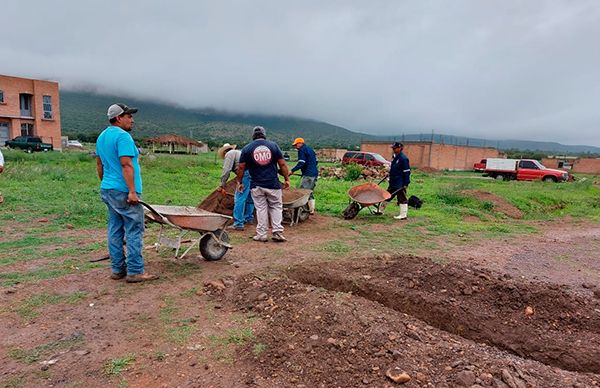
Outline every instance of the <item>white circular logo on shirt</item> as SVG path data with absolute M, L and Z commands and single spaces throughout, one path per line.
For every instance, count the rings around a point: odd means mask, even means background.
M 257 147 L 256 147 L 253 152 L 253 157 L 256 163 L 262 166 L 264 166 L 270 164 L 272 159 L 272 155 L 271 150 L 267 146 L 261 145 Z

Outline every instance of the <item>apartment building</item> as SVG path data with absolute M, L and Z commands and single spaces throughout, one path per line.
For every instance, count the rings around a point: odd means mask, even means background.
M 59 87 L 57 82 L 30 79 L 0 75 L 0 146 L 3 146 L 5 141 L 18 136 L 40 136 L 44 142 L 52 143 L 55 149 L 61 149 L 61 133 Z

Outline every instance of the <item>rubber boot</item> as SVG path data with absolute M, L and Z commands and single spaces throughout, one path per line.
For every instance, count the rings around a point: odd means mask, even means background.
M 394 219 L 401 220 L 405 220 L 407 219 L 408 205 L 409 204 L 400 204 L 400 212 L 398 216 L 394 216 Z
M 375 211 L 375 214 L 379 215 L 383 215 L 386 207 L 388 206 L 389 202 L 385 201 L 384 201 L 379 204 L 379 208 Z
M 315 210 L 315 199 L 309 199 L 308 203 L 309 211 L 309 212 L 311 215 L 314 214 Z

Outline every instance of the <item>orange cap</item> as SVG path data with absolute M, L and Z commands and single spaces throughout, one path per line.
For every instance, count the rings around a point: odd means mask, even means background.
M 296 138 L 293 143 L 292 145 L 294 146 L 299 143 L 303 143 L 305 142 L 304 139 L 299 137 L 300 138 Z

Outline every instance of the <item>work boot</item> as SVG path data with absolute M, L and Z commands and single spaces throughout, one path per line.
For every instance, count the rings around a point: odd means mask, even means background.
M 141 274 L 131 275 L 127 275 L 126 278 L 126 282 L 129 283 L 135 283 L 149 281 L 156 280 L 160 277 L 159 276 L 153 275 L 151 275 L 147 273 L 143 273 Z
M 379 215 L 383 215 L 386 207 L 388 206 L 389 202 L 385 201 L 382 202 L 380 202 L 380 203 L 377 210 L 376 208 L 375 214 Z
M 227 226 L 228 231 L 229 230 L 240 231 L 244 231 L 244 226 L 234 225 L 231 225 Z
M 310 198 L 308 202 L 309 212 L 311 215 L 315 213 L 315 200 Z
M 115 272 L 111 273 L 110 278 L 114 280 L 119 280 L 127 276 L 126 272 L 114 273 Z
M 267 242 L 268 241 L 268 237 L 266 236 L 262 236 L 256 235 L 251 238 L 255 241 L 263 242 Z
M 405 220 L 407 219 L 408 205 L 409 204 L 400 204 L 400 212 L 398 216 L 394 216 L 394 219 L 401 220 Z
M 280 242 L 284 242 L 288 240 L 284 237 L 284 236 L 282 232 L 273 232 L 272 239 L 273 241 Z

